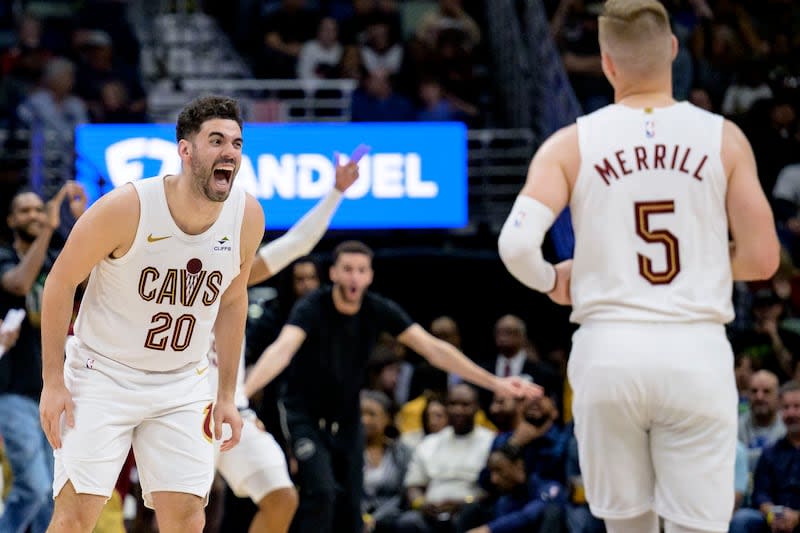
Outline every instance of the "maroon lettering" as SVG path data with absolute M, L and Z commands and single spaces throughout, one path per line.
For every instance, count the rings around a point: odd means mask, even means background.
M 709 156 L 705 155 L 704 155 L 696 169 L 693 174 L 693 177 L 700 181 L 703 179 L 701 175 L 700 176 L 700 172 Z
M 609 176 L 612 175 L 618 181 L 619 177 L 616 171 L 607 158 L 603 159 L 604 166 L 602 167 L 599 165 L 595 164 L 595 168 L 606 185 L 610 185 Z
M 626 163 L 625 159 L 623 159 L 622 155 L 624 152 L 624 150 L 618 150 L 620 151 L 615 152 L 616 157 L 622 171 L 624 175 L 627 175 L 632 173 L 633 172 L 625 167 Z
M 140 297 L 145 301 L 150 301 L 154 299 L 156 294 L 156 289 L 154 288 L 151 290 L 147 291 L 145 287 L 146 284 L 151 281 L 155 281 L 160 277 L 157 269 L 153 267 L 146 267 L 141 272 L 139 281 L 138 290 Z
M 647 153 L 645 148 L 641 146 L 635 146 L 634 151 L 636 160 L 637 170 L 640 171 L 645 170 L 649 170 L 649 167 L 647 163 Z
M 666 155 L 666 146 L 662 144 L 655 144 L 654 161 L 654 169 L 660 168 L 665 169 L 664 159 Z
M 689 157 L 691 150 L 691 148 L 687 147 L 683 158 L 680 165 L 679 170 L 684 173 L 689 174 L 689 169 L 684 167 Z
M 674 170 L 676 165 L 677 158 L 680 145 L 676 145 L 674 148 L 671 163 L 670 169 Z
M 217 299 L 220 293 L 220 287 L 222 280 L 222 274 L 218 271 L 213 271 L 206 277 L 206 285 L 207 291 L 204 292 L 202 299 L 202 303 L 207 306 L 211 306 Z

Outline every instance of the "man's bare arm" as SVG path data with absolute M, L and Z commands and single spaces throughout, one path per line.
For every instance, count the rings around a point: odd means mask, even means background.
M 306 334 L 302 328 L 292 325 L 284 325 L 278 337 L 271 345 L 267 347 L 258 360 L 251 368 L 247 376 L 244 387 L 246 396 L 250 397 L 270 382 L 286 368 L 305 340 Z
M 247 314 L 248 302 L 247 283 L 257 248 L 260 243 L 264 225 L 264 213 L 258 201 L 249 194 L 246 197 L 245 213 L 241 231 L 241 263 L 240 272 L 223 294 L 214 327 L 216 347 L 218 356 L 219 376 L 218 399 L 222 401 L 229 401 L 233 400 Z
M 43 428 L 53 448 L 60 448 L 60 414 L 67 410 L 67 422 L 72 423 L 71 402 L 63 381 L 64 347 L 72 312 L 76 287 L 87 278 L 96 264 L 119 251 L 127 251 L 134 239 L 138 223 L 139 211 L 138 196 L 131 185 L 113 191 L 103 197 L 76 222 L 63 249 L 46 279 L 43 296 L 42 311 L 42 347 L 44 388 L 40 405 Z
M 553 265 L 544 260 L 541 248 L 545 235 L 557 216 L 568 204 L 570 193 L 570 179 L 574 179 L 579 164 L 578 153 L 577 127 L 573 125 L 559 131 L 542 144 L 531 162 L 526 181 L 502 229 L 498 242 L 500 256 L 509 272 L 522 283 L 529 287 L 542 292 L 550 292 L 555 288 L 557 275 Z
M 730 232 L 732 237 L 730 260 L 734 279 L 745 281 L 767 279 L 773 275 L 779 265 L 780 249 L 773 215 L 769 203 L 758 179 L 756 164 L 750 144 L 739 128 L 730 121 L 724 121 L 721 156 L 728 176 L 728 186 L 726 202 Z
M 521 396 L 534 397 L 541 395 L 541 388 L 525 381 L 516 379 L 502 379 L 488 372 L 476 364 L 454 346 L 433 336 L 417 324 L 413 324 L 400 334 L 397 339 L 404 344 L 422 356 L 434 366 L 443 370 L 457 374 L 467 381 L 483 388 L 501 395 L 517 397 Z

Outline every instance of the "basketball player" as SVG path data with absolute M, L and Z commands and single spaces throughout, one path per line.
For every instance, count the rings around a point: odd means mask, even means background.
M 255 413 L 249 409 L 249 401 L 244 392 L 244 351 L 242 351 L 237 378 L 235 401 L 244 421 L 240 443 L 233 449 L 216 457 L 217 469 L 237 496 L 250 498 L 259 507 L 248 529 L 253 533 L 285 533 L 288 529 L 297 507 L 297 494 L 289 475 L 284 453 L 273 437 L 263 429 Z M 368 148 L 361 145 L 351 156 L 348 164 L 340 165 L 337 156 L 334 188 L 311 210 L 281 237 L 260 248 L 251 269 L 250 282 L 258 283 L 277 273 L 296 259 L 309 253 L 322 237 L 345 191 L 358 177 L 358 161 Z M 212 391 L 216 388 L 217 360 L 214 340 L 208 355 L 210 368 L 209 375 Z
M 180 174 L 142 180 L 119 188 L 102 197 L 79 219 L 46 282 L 42 312 L 44 384 L 40 409 L 43 428 L 55 452 L 55 512 L 48 531 L 90 532 L 111 491 L 132 444 L 136 457 L 145 503 L 155 510 L 161 533 L 203 531 L 204 506 L 214 473 L 214 439 L 221 439 L 223 423 L 230 425 L 232 436 L 220 445 L 225 452 L 239 441 L 242 423 L 234 401 L 234 389 L 247 308 L 247 278 L 264 229 L 264 214 L 257 200 L 232 186 L 242 158 L 242 121 L 238 105 L 233 99 L 211 96 L 191 101 L 178 116 L 176 134 L 182 166 Z M 212 410 L 206 359 L 213 327 L 219 356 L 219 390 Z M 91 274 L 64 361 L 64 346 L 75 287 Z
M 772 213 L 758 180 L 751 147 L 737 126 L 688 103 L 675 103 L 671 91 L 671 64 L 678 50 L 664 6 L 656 0 L 608 0 L 598 23 L 603 71 L 615 91 L 615 103 L 585 117 L 546 140 L 532 160 L 526 182 L 498 238 L 500 254 L 509 271 L 525 285 L 548 294 L 555 302 L 573 306 L 571 320 L 578 323 L 567 373 L 573 387 L 575 428 L 587 499 L 594 515 L 605 519 L 609 533 L 657 533 L 659 514 L 665 519 L 666 533 L 727 531 L 734 503 L 734 465 L 737 435 L 737 395 L 733 371 L 733 358 L 723 325 L 732 319 L 732 280 L 767 280 L 778 267 L 779 249 Z M 543 259 L 540 247 L 548 227 L 568 204 L 572 212 L 576 242 L 574 260 L 553 266 Z

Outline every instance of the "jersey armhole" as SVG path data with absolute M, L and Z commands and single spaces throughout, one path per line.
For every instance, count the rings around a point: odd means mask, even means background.
M 584 153 L 583 146 L 590 146 L 588 136 L 589 122 L 586 116 L 577 118 L 576 123 L 578 146 L 578 156 L 580 161 L 577 174 L 574 182 L 570 196 L 570 208 L 575 198 L 582 196 L 583 181 L 582 177 L 586 174 L 585 169 L 587 158 Z
M 124 186 L 130 185 L 133 188 L 138 199 L 139 209 L 136 232 L 130 247 L 125 254 L 117 258 L 109 256 L 104 259 L 111 265 L 123 265 L 129 261 L 137 252 L 141 242 L 144 238 L 144 226 L 142 222 L 148 214 L 145 198 L 146 198 L 141 189 L 144 187 L 143 179 L 138 182 L 130 182 Z

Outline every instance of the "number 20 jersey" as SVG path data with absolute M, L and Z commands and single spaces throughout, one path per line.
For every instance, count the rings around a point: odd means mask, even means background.
M 581 162 L 570 205 L 576 240 L 571 286 L 573 307 L 572 322 L 582 323 L 590 320 L 687 322 L 692 321 L 726 323 L 733 319 L 732 286 L 726 206 L 727 178 L 720 158 L 723 119 L 685 102 L 662 108 L 636 109 L 613 104 L 577 120 Z
M 211 334 L 222 295 L 240 270 L 239 244 L 245 204 L 245 192 L 237 186 L 233 188 L 217 219 L 209 229 L 199 235 L 189 235 L 180 230 L 171 215 L 166 198 L 163 178 L 157 177 L 132 182 L 139 197 L 140 213 L 137 231 L 131 249 L 123 256 L 116 259 L 108 257 L 96 265 L 91 274 L 75 325 L 75 336 L 82 346 L 100 355 L 136 369 L 160 372 L 176 370 L 202 361 L 208 352 Z

